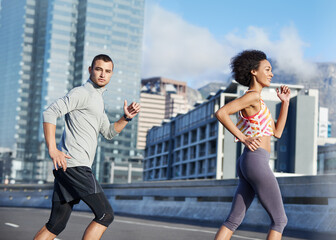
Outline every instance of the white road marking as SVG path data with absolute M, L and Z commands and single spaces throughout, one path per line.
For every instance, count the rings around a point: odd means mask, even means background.
M 11 223 L 5 223 L 5 225 L 10 226 L 16 228 L 20 227 L 19 226 L 19 225 Z
M 176 227 L 163 225 L 157 224 L 143 223 L 131 221 L 119 220 L 115 219 L 114 222 L 126 223 L 130 224 L 146 226 L 163 228 L 170 229 L 187 231 L 196 232 L 201 232 L 205 233 L 216 234 L 216 232 L 214 231 L 203 230 L 199 229 L 187 228 Z M 263 239 L 247 237 L 234 234 L 233 236 L 237 238 L 243 239 L 254 240 L 261 240 Z M 72 213 L 72 215 L 75 215 L 81 217 L 92 218 L 92 216 L 84 215 L 83 215 L 79 213 Z
M 198 232 L 202 232 L 207 233 L 216 234 L 216 232 L 212 231 L 203 230 L 199 229 L 185 228 L 169 226 L 156 224 L 143 223 L 130 221 L 120 220 L 114 220 L 117 222 L 132 224 L 137 225 L 147 226 L 154 227 L 158 227 L 170 229 L 179 230 L 189 231 Z
M 197 229 L 189 228 L 185 228 L 169 226 L 156 224 L 143 223 L 130 221 L 120 220 L 115 220 L 116 222 L 127 223 L 137 225 L 149 226 L 154 227 L 159 227 L 168 229 L 181 230 L 185 231 L 200 232 L 214 234 L 216 234 L 216 232 L 212 231 Z M 246 237 L 245 236 L 233 235 L 234 237 L 243 239 L 256 240 L 262 240 L 262 239 Z

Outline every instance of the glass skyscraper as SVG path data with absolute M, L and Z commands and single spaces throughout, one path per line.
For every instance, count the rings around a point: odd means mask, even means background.
M 0 149 L 11 149 L 18 164 L 15 178 L 19 181 L 30 181 L 47 180 L 51 162 L 47 153 L 43 137 L 42 120 L 41 116 L 44 109 L 58 98 L 66 94 L 70 89 L 83 83 L 89 78 L 88 69 L 94 56 L 102 53 L 110 55 L 115 62 L 114 74 L 104 96 L 105 100 L 105 107 L 112 123 L 122 116 L 124 99 L 130 101 L 138 101 L 140 80 L 142 42 L 144 11 L 144 0 L 40 0 L 2 0 L 0 12 L 0 69 L 3 74 L 3 84 L 0 90 Z M 111 141 L 100 139 L 97 151 L 95 164 L 93 168 L 100 181 L 107 181 L 111 161 L 123 161 L 137 156 L 136 145 L 137 119 L 134 119 L 118 137 Z M 63 120 L 59 119 L 56 135 L 57 139 L 61 136 L 63 125 Z

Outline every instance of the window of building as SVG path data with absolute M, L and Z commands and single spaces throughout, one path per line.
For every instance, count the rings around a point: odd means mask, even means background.
M 161 178 L 166 178 L 167 176 L 167 168 L 163 168 L 161 172 Z
M 173 176 L 176 177 L 180 177 L 181 175 L 180 169 L 180 165 L 178 165 L 174 167 L 173 170 Z
M 150 161 L 147 159 L 145 159 L 144 162 L 145 169 L 148 169 L 150 166 Z
M 188 160 L 188 149 L 186 148 L 184 149 L 183 150 L 183 154 L 182 161 L 184 161 Z
M 160 154 L 162 151 L 162 143 L 160 143 L 159 145 L 158 143 L 157 150 L 157 154 Z
M 181 136 L 177 136 L 176 139 L 176 145 L 175 143 L 176 148 L 180 147 L 181 145 Z
M 155 179 L 159 179 L 160 177 L 160 169 L 155 169 L 155 176 L 154 174 Z
M 199 140 L 204 140 L 206 137 L 206 126 L 204 126 L 200 128 L 200 136 Z
M 208 135 L 212 136 L 216 136 L 217 134 L 217 127 L 218 123 L 216 122 L 214 122 L 210 124 L 210 134 Z
M 216 171 L 216 158 L 212 158 L 210 159 L 209 160 L 209 166 L 208 173 L 215 173 Z
M 150 149 L 150 156 L 155 154 L 155 145 L 153 146 L 151 146 Z
M 174 160 L 176 161 L 174 162 L 179 162 L 181 159 L 181 151 L 177 151 L 173 154 L 175 154 Z
M 191 134 L 191 141 L 192 143 L 197 141 L 197 129 L 196 129 L 192 131 Z
M 154 179 L 154 170 L 151 170 L 149 175 L 149 179 Z
M 209 142 L 209 146 L 208 151 L 209 149 L 209 154 L 216 154 L 216 140 L 213 140 Z
M 199 145 L 199 157 L 202 157 L 206 155 L 206 143 L 203 143 Z
M 185 133 L 183 136 L 183 145 L 187 145 L 189 141 L 188 137 L 188 133 Z
M 189 175 L 195 175 L 196 171 L 195 173 L 196 166 L 195 168 L 196 164 L 195 162 L 191 162 L 189 165 Z
M 164 152 L 168 152 L 169 150 L 169 141 L 165 141 L 164 146 Z
M 163 155 L 162 158 L 162 165 L 167 165 L 168 161 L 168 155 Z
M 156 160 L 156 162 L 155 166 L 158 167 L 156 166 L 161 166 L 161 157 L 157 157 Z
M 205 173 L 205 160 L 201 160 L 203 161 L 198 161 L 198 168 L 197 166 L 198 170 L 198 174 L 202 174 Z
M 104 162 L 104 166 L 103 173 L 105 175 L 109 175 L 110 171 L 110 163 L 108 162 Z
M 182 164 L 182 176 L 186 176 L 187 170 L 187 164 Z
M 192 146 L 191 148 L 190 146 L 190 159 L 192 159 L 196 158 L 196 146 Z

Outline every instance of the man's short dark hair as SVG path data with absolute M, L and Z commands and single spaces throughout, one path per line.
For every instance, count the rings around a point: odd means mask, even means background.
M 112 72 L 114 68 L 114 63 L 112 59 L 107 55 L 103 54 L 98 54 L 100 55 L 96 55 L 93 59 L 91 64 L 91 68 L 93 68 L 96 61 L 99 60 L 103 60 L 105 62 L 112 62 Z

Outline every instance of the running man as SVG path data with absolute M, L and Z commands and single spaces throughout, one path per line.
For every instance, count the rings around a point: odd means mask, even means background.
M 100 133 L 107 139 L 111 139 L 119 133 L 137 114 L 140 110 L 140 105 L 134 102 L 128 106 L 126 99 L 124 102 L 124 115 L 117 122 L 110 124 L 104 109 L 103 93 L 104 93 L 113 73 L 114 64 L 112 60 L 109 56 L 101 54 L 94 57 L 91 65 L 88 69 L 90 76 L 89 80 L 82 86 L 73 88 L 67 95 L 59 99 L 49 106 L 47 110 L 43 112 L 43 125 L 45 138 L 49 153 L 54 165 L 53 173 L 55 177 L 51 212 L 49 220 L 36 235 L 34 239 L 43 240 L 53 239 L 64 230 L 68 221 L 74 205 L 79 203 L 80 200 L 84 201 L 94 213 L 95 217 L 86 229 L 83 236 L 84 240 L 100 239 L 107 228 L 112 222 L 114 218 L 113 210 L 100 185 L 95 178 L 91 170 L 96 150 L 98 136 Z M 56 120 L 65 114 L 65 128 L 59 145 L 56 147 L 55 133 L 56 129 Z

